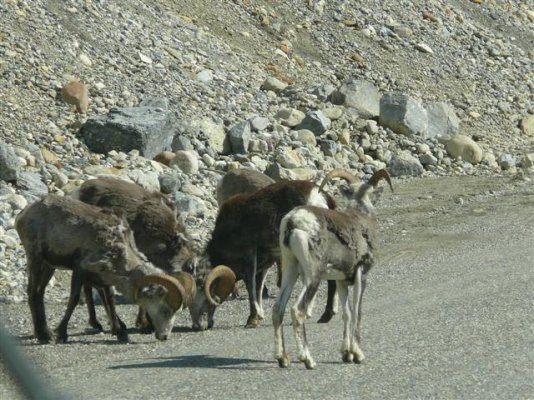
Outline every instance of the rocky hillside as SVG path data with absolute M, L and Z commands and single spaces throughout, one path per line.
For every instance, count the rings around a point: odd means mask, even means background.
M 13 226 L 15 214 L 44 192 L 65 194 L 90 177 L 112 174 L 170 194 L 200 247 L 210 230 L 216 210 L 213 190 L 223 171 L 240 167 L 256 168 L 276 178 L 319 178 L 334 167 L 350 168 L 361 177 L 386 166 L 396 177 L 462 174 L 518 174 L 527 180 L 534 163 L 534 1 L 509 0 L 431 0 L 423 2 L 404 0 L 153 0 L 117 1 L 95 0 L 7 0 L 0 2 L 0 260 L 0 301 L 24 300 L 25 256 Z M 150 159 L 161 150 L 172 151 L 169 167 Z M 51 289 L 50 297 L 60 298 L 66 291 Z

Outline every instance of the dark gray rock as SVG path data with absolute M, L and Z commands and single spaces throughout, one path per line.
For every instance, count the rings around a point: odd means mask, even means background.
M 233 153 L 244 154 L 248 152 L 248 148 L 250 140 L 252 135 L 251 131 L 251 127 L 249 121 L 243 121 L 233 126 L 229 131 L 228 135 Z
M 303 121 L 293 129 L 298 130 L 306 129 L 312 132 L 317 136 L 321 135 L 329 129 L 331 125 L 331 121 L 325 115 L 322 111 L 319 110 L 315 111 L 311 111 L 307 113 Z
M 179 177 L 175 174 L 164 174 L 158 176 L 160 187 L 160 191 L 165 194 L 170 194 L 180 189 L 181 185 L 181 181 Z
M 108 114 L 90 118 L 84 125 L 81 130 L 82 135 L 85 142 L 91 151 L 104 154 L 112 150 L 121 151 L 127 153 L 134 149 L 139 150 L 141 155 L 150 159 L 162 151 L 171 149 L 171 144 L 177 123 L 174 113 L 159 108 L 149 107 L 133 107 L 129 108 L 113 108 Z
M 334 157 L 337 152 L 337 145 L 335 141 L 331 140 L 324 140 L 319 143 L 321 151 L 322 151 L 324 155 Z
M 396 177 L 403 176 L 417 176 L 421 175 L 424 171 L 424 169 L 420 162 L 418 158 L 414 157 L 409 151 L 402 151 L 397 154 L 393 156 L 388 166 L 388 168 L 392 176 Z
M 382 126 L 390 129 L 397 133 L 412 136 L 410 135 L 426 136 L 428 129 L 428 121 L 427 112 L 420 102 L 409 96 L 400 92 L 390 92 L 383 95 L 380 101 L 380 109 L 379 122 Z
M 9 145 L 4 144 L 0 144 L 0 180 L 3 180 L 7 182 L 14 182 L 18 180 L 20 169 L 20 163 L 15 151 L 13 147 Z
M 184 135 L 178 135 L 174 136 L 171 146 L 172 151 L 174 152 L 182 150 L 188 151 L 189 150 L 194 150 L 194 146 L 191 140 L 191 139 Z
M 42 181 L 40 174 L 32 172 L 21 172 L 17 180 L 17 188 L 20 189 L 20 194 L 22 194 L 29 203 L 31 203 L 37 200 L 42 196 L 48 194 L 48 188 L 46 184 Z
M 364 119 L 368 119 L 376 117 L 379 115 L 381 94 L 375 86 L 369 81 L 355 79 L 347 81 L 337 90 L 331 94 L 331 103 L 338 105 L 342 105 L 348 108 L 353 108 L 357 111 L 359 116 Z

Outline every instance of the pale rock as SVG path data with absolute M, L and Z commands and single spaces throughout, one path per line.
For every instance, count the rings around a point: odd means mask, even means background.
M 316 146 L 317 142 L 317 141 L 316 137 L 314 133 L 306 129 L 302 129 L 295 132 L 295 139 L 307 145 Z
M 521 124 L 521 128 L 523 133 L 527 136 L 534 137 L 534 115 L 527 115 L 522 119 Z
M 87 113 L 89 105 L 88 85 L 82 83 L 78 81 L 69 81 L 62 89 L 62 96 L 64 101 L 68 104 L 74 105 L 78 113 Z
M 170 167 L 176 166 L 185 173 L 191 175 L 196 175 L 199 171 L 199 167 L 198 156 L 192 151 L 188 151 L 178 150 L 175 156 L 170 163 Z
M 445 147 L 448 154 L 453 158 L 458 159 L 460 158 L 473 164 L 477 164 L 481 162 L 483 154 L 483 151 L 477 143 L 467 136 L 463 135 L 456 135 L 446 142 Z
M 286 126 L 293 127 L 297 126 L 303 121 L 305 117 L 304 113 L 298 110 L 290 108 L 281 108 L 276 115 L 277 118 L 280 119 L 282 124 Z

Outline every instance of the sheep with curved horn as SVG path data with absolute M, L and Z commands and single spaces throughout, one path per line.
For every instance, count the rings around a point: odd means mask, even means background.
M 332 210 L 310 206 L 297 207 L 282 219 L 279 238 L 283 264 L 282 285 L 273 309 L 272 317 L 274 329 L 274 355 L 280 367 L 287 367 L 290 363 L 285 347 L 282 324 L 286 306 L 296 281 L 300 275 L 304 286 L 293 307 L 291 313 L 299 360 L 309 369 L 315 368 L 315 362 L 311 356 L 306 337 L 304 323 L 306 319 L 311 317 L 314 299 L 321 280 L 336 279 L 343 315 L 344 330 L 341 351 L 343 361 L 359 363 L 365 358 L 360 346 L 360 330 L 362 310 L 362 299 L 368 272 L 374 266 L 378 245 L 377 231 L 378 227 L 373 205 L 369 196 L 377 186 L 381 179 L 385 179 L 393 192 L 390 176 L 385 169 L 375 173 L 368 182 L 360 185 L 354 183 L 350 186 L 351 192 L 349 205 L 343 210 Z M 354 287 L 352 301 L 348 296 L 349 284 Z
M 279 258 L 278 231 L 282 217 L 297 206 L 308 204 L 326 208 L 335 208 L 335 201 L 331 196 L 323 192 L 322 188 L 329 181 L 337 176 L 353 182 L 356 178 L 342 170 L 335 170 L 325 176 L 320 190 L 315 183 L 305 180 L 283 181 L 277 182 L 253 193 L 236 195 L 224 202 L 219 211 L 211 237 L 207 245 L 205 254 L 196 266 L 193 275 L 197 276 L 197 283 L 212 270 L 214 266 L 222 264 L 230 268 L 234 273 L 236 279 L 245 281 L 249 299 L 250 313 L 245 327 L 256 327 L 263 317 L 262 292 L 268 270 Z M 204 290 L 199 290 L 190 310 L 194 330 L 204 330 L 213 326 L 213 315 L 217 304 L 209 300 Z M 325 311 L 329 319 L 334 311 Z M 332 308 L 334 302 L 330 301 L 328 305 Z
M 192 286 L 185 289 L 178 279 L 173 278 L 151 264 L 135 245 L 133 234 L 125 218 L 116 214 L 71 198 L 48 195 L 26 207 L 16 218 L 16 229 L 26 252 L 28 267 L 28 299 L 33 321 L 35 337 L 42 343 L 47 343 L 52 339 L 52 334 L 47 325 L 44 304 L 44 295 L 46 286 L 57 267 L 72 270 L 71 289 L 66 313 L 56 330 L 58 342 L 67 342 L 67 324 L 79 300 L 82 286 L 85 281 L 100 286 L 114 286 L 127 297 L 133 298 L 136 303 L 145 307 L 155 327 L 155 332 L 157 340 L 166 340 L 170 334 L 173 324 L 176 311 L 184 307 L 184 299 L 191 298 Z M 126 328 L 123 324 L 117 334 L 120 340 L 128 341 Z

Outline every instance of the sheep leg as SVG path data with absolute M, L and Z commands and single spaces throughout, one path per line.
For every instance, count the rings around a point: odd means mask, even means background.
M 344 363 L 353 362 L 353 356 L 350 350 L 351 324 L 351 312 L 350 303 L 348 300 L 348 283 L 345 281 L 337 281 L 337 289 L 342 310 L 343 328 L 343 338 L 341 348 L 342 359 Z
M 46 319 L 44 300 L 44 294 L 47 285 L 54 273 L 54 269 L 44 262 L 40 261 L 41 257 L 37 257 L 29 255 L 27 264 L 29 273 L 28 286 L 27 290 L 28 294 L 28 302 L 32 317 L 34 329 L 34 335 L 41 344 L 48 344 L 52 337 L 52 333 L 48 327 Z
M 297 344 L 298 357 L 300 361 L 304 363 L 307 369 L 313 369 L 316 364 L 311 356 L 306 335 L 305 325 L 305 321 L 311 314 L 313 307 L 314 298 L 317 292 L 321 280 L 310 280 L 305 286 L 300 294 L 296 304 L 292 308 L 292 316 L 295 339 Z
M 337 309 L 336 286 L 336 281 L 328 280 L 327 283 L 328 287 L 327 296 L 327 301 L 324 313 L 317 322 L 320 323 L 326 323 L 330 321 L 333 316 L 337 313 Z
M 85 282 L 83 285 L 84 294 L 86 301 L 87 308 L 89 316 L 89 320 L 88 322 L 91 327 L 101 332 L 103 331 L 103 327 L 99 322 L 96 315 L 95 307 L 94 303 L 92 290 L 92 286 L 89 282 Z
M 260 319 L 258 314 L 259 306 L 256 295 L 257 293 L 256 284 L 257 262 L 256 251 L 255 249 L 252 258 L 252 270 L 248 270 L 246 276 L 246 286 L 249 298 L 250 312 L 245 328 L 254 328 L 258 326 Z
M 105 286 L 98 289 L 100 295 L 103 301 L 106 311 L 111 327 L 111 333 L 117 336 L 118 340 L 125 343 L 129 342 L 129 340 L 126 326 L 121 319 L 117 316 L 115 305 L 114 296 L 111 286 Z
M 359 343 L 360 332 L 359 331 L 359 323 L 361 316 L 361 303 L 363 292 L 364 285 L 362 275 L 362 267 L 358 266 L 356 270 L 354 283 L 353 296 L 352 319 L 352 333 L 350 351 L 353 355 L 355 363 L 360 363 L 364 360 L 365 356 L 360 348 Z
M 291 264 L 286 268 L 284 268 L 281 278 L 281 287 L 272 310 L 272 319 L 274 330 L 274 357 L 278 362 L 279 366 L 282 368 L 288 367 L 290 362 L 289 358 L 286 352 L 282 325 L 286 307 L 298 277 L 298 271 L 295 264 Z
M 265 282 L 268 271 L 267 267 L 266 269 L 261 270 L 261 274 L 257 274 L 256 277 L 256 289 L 257 287 L 256 297 L 258 300 L 258 316 L 261 320 L 264 319 L 263 298 L 263 294 L 265 286 Z
M 56 341 L 58 343 L 67 343 L 67 326 L 73 312 L 75 308 L 79 302 L 82 288 L 85 278 L 84 274 L 80 268 L 74 268 L 71 279 L 71 287 L 67 309 L 62 320 L 56 329 L 57 336 Z

